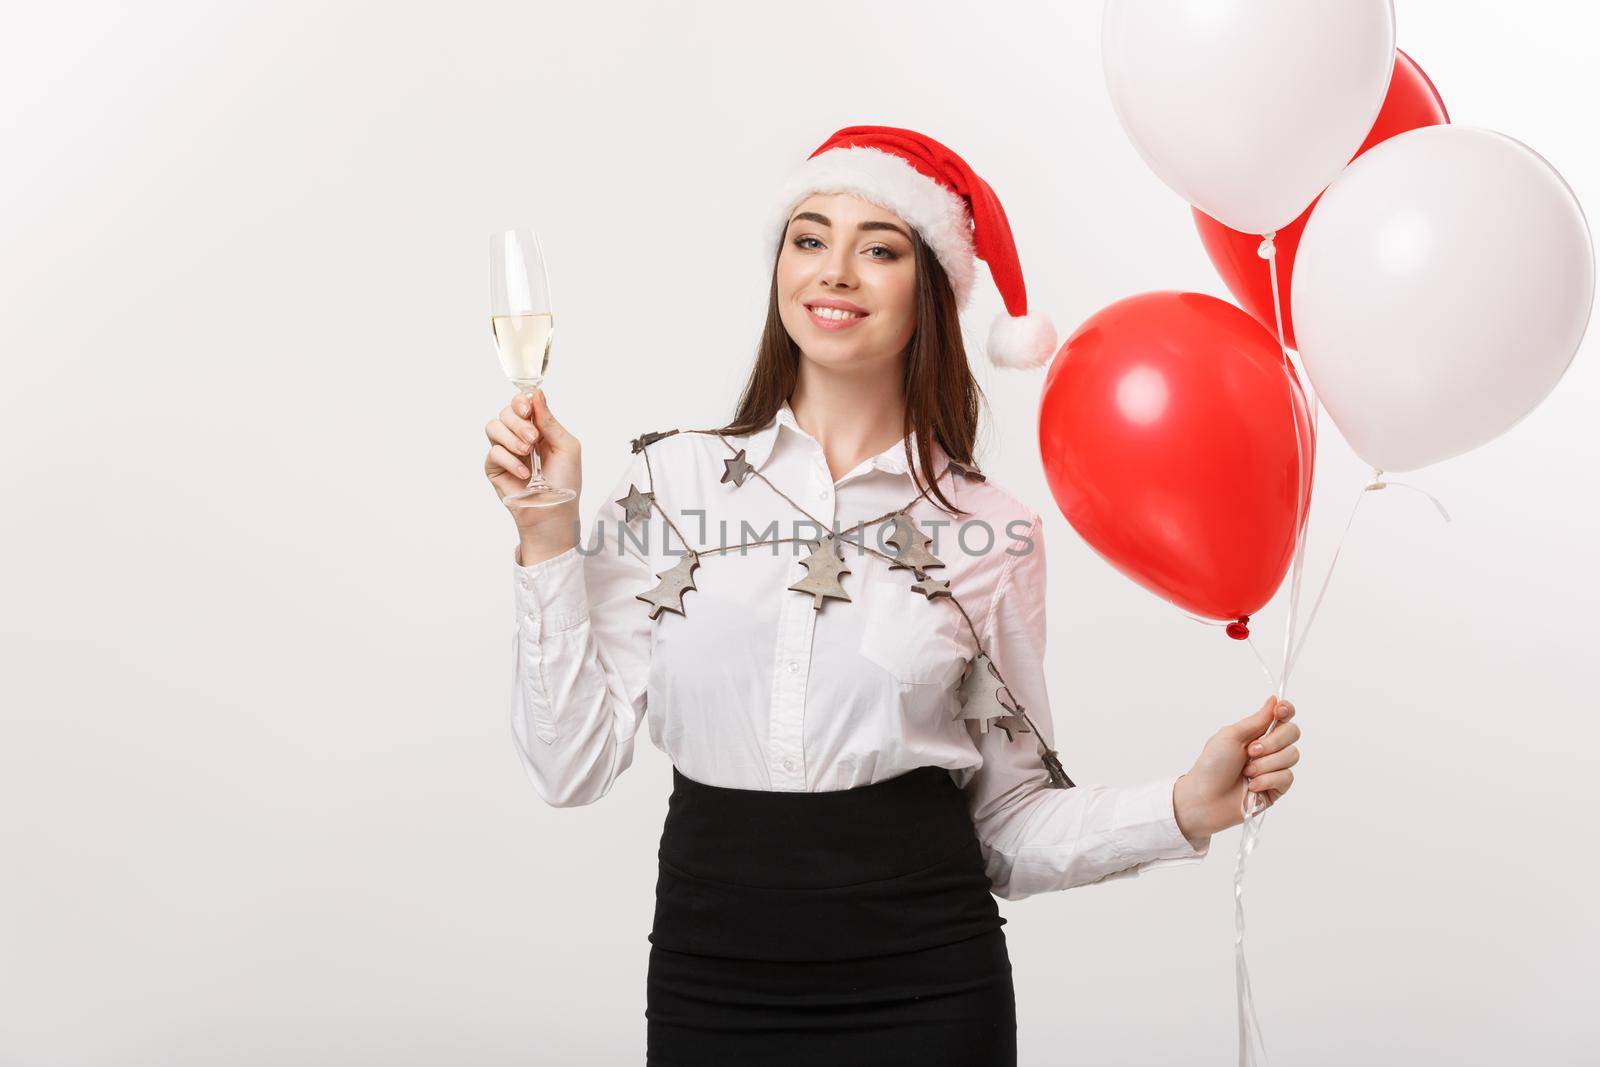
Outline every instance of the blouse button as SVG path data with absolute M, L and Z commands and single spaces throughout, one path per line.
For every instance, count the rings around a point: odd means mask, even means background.
M 796 762 L 791 758 L 785 758 L 782 765 L 785 771 L 794 772 L 796 768 Z
M 787 671 L 792 674 L 798 672 L 799 668 L 797 661 L 790 660 L 787 664 Z

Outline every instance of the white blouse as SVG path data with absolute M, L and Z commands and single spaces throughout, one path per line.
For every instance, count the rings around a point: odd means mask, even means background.
M 959 474 L 936 442 L 932 447 L 941 490 L 968 516 L 950 516 L 926 496 L 908 510 L 943 566 L 924 571 L 949 586 L 973 622 L 970 628 L 952 599 L 913 592 L 914 573 L 851 545 L 841 545 L 847 601 L 788 589 L 807 575 L 808 545 L 796 540 L 718 552 L 706 550 L 775 538 L 817 538 L 829 528 L 893 556 L 892 523 L 854 527 L 901 508 L 918 496 L 899 442 L 834 481 L 819 443 L 799 427 L 787 402 L 766 429 L 739 437 L 683 430 L 638 447 L 579 547 L 526 568 L 514 549 L 514 680 L 511 715 L 519 755 L 541 799 L 559 807 L 598 801 L 631 763 L 638 726 L 648 716 L 650 738 L 683 774 L 699 782 L 731 788 L 798 791 L 840 790 L 883 780 L 925 765 L 945 766 L 966 794 L 994 894 L 1011 900 L 1204 858 L 1211 842 L 1196 850 L 1179 830 L 1172 807 L 1176 775 L 1129 787 L 1050 788 L 1036 736 L 960 718 L 959 680 L 981 641 L 1011 693 L 1053 749 L 1053 731 L 1045 682 L 1045 563 L 1040 515 L 992 482 Z M 637 598 L 686 555 L 678 531 L 702 555 L 677 613 Z M 750 473 L 740 482 L 727 473 L 736 448 L 771 484 Z M 654 493 L 654 507 L 637 497 L 631 523 L 621 502 L 634 489 Z M 809 522 L 774 486 L 819 521 Z

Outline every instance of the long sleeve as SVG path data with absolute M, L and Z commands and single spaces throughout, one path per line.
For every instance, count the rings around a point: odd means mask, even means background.
M 1125 788 L 1082 783 L 1070 789 L 1051 789 L 1038 755 L 1038 739 L 1032 734 L 1018 734 L 1015 742 L 993 726 L 985 733 L 968 723 L 985 761 L 964 786 L 994 893 L 1008 900 L 1137 874 L 1150 868 L 1199 861 L 1209 852 L 1209 836 L 1197 851 L 1179 829 L 1172 806 L 1176 775 Z M 1053 749 L 1054 732 L 1044 676 L 1046 575 L 1042 523 L 1035 513 L 1030 531 L 1032 550 L 1009 556 L 993 597 L 985 646 L 1011 693 Z
M 596 535 L 555 557 L 529 566 L 521 566 L 518 547 L 513 553 L 515 619 L 511 723 L 521 761 L 543 801 L 561 807 L 589 804 L 604 796 L 632 760 L 635 736 L 644 717 L 652 635 L 647 605 L 635 596 L 652 586 L 653 574 L 635 539 L 623 533 L 623 510 L 615 501 L 626 494 L 630 483 L 648 489 L 643 453 L 638 453 L 595 513 Z

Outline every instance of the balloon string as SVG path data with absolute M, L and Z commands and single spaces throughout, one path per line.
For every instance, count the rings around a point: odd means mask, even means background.
M 1278 676 L 1270 667 L 1255 644 L 1253 638 L 1247 638 L 1247 643 L 1267 678 L 1268 684 L 1276 693 L 1278 686 Z
M 1368 493 L 1394 484 L 1413 489 L 1429 499 L 1447 523 L 1452 520 L 1444 507 L 1433 495 L 1409 483 L 1382 480 L 1382 470 L 1374 467 L 1372 480 L 1362 488 L 1349 515 L 1303 629 L 1296 635 L 1309 520 L 1310 495 L 1305 486 L 1314 476 L 1319 401 L 1302 362 L 1299 383 L 1307 400 L 1311 454 L 1308 462 L 1301 436 L 1300 408 L 1295 402 L 1295 367 L 1285 339 L 1281 292 L 1276 263 L 1275 232 L 1268 232 L 1257 253 L 1268 262 L 1277 336 L 1283 360 L 1283 370 L 1290 383 L 1289 396 L 1297 456 L 1295 541 L 1287 623 L 1284 632 L 1282 668 L 1276 678 L 1252 640 L 1248 643 L 1280 699 L 1284 699 L 1290 674 L 1303 649 L 1359 506 Z M 1256 1011 L 1244 946 L 1246 923 L 1243 902 L 1243 886 L 1247 860 L 1259 842 L 1267 803 L 1263 795 L 1245 790 L 1241 798 L 1242 828 L 1234 875 L 1236 988 L 1238 1003 L 1238 1054 L 1240 1067 L 1255 1067 L 1266 1062 L 1265 1044 Z M 1268 736 L 1279 723 L 1275 716 L 1262 736 Z
M 1412 484 L 1391 480 L 1380 480 L 1381 468 L 1374 468 L 1372 479 L 1358 492 L 1344 528 L 1336 545 L 1317 595 L 1297 638 L 1291 657 L 1291 662 L 1297 662 L 1324 599 L 1344 543 L 1347 539 L 1357 511 L 1367 492 L 1394 486 L 1411 488 L 1427 498 L 1439 512 L 1446 522 L 1452 521 L 1448 512 L 1440 501 L 1430 493 Z M 1268 684 L 1276 689 L 1279 679 L 1262 656 L 1252 637 L 1247 636 L 1246 640 L 1268 680 Z M 1185 615 L 1197 622 L 1216 627 L 1226 626 L 1228 622 L 1204 618 L 1185 611 Z
M 1379 490 L 1394 485 L 1413 489 L 1430 500 L 1446 522 L 1452 521 L 1448 512 L 1436 497 L 1417 486 L 1392 480 L 1387 481 L 1381 480 L 1382 470 L 1374 466 L 1371 479 L 1359 492 L 1329 563 L 1328 568 L 1303 628 L 1298 636 L 1291 660 L 1298 659 L 1325 595 L 1340 552 L 1352 525 L 1356 512 L 1368 492 Z
M 1282 370 L 1289 384 L 1288 395 L 1297 460 L 1293 490 L 1296 506 L 1289 612 L 1284 634 L 1281 668 L 1274 688 L 1278 699 L 1284 699 L 1290 674 L 1303 571 L 1310 500 L 1305 487 L 1314 475 L 1316 424 L 1316 399 L 1314 393 L 1308 399 L 1310 453 L 1308 457 L 1302 436 L 1293 360 L 1285 340 L 1280 286 L 1276 263 L 1275 232 L 1266 233 L 1257 253 L 1268 262 L 1277 336 L 1282 356 Z M 1246 924 L 1243 899 L 1243 886 L 1247 861 L 1259 841 L 1267 803 L 1263 795 L 1245 790 L 1241 796 L 1242 828 L 1234 875 L 1235 919 L 1235 959 L 1238 1024 L 1238 1060 L 1240 1067 L 1266 1063 L 1265 1044 L 1256 1010 L 1244 947 Z M 1279 720 L 1274 716 L 1262 737 L 1269 736 Z M 1270 680 L 1273 674 L 1256 652 Z
M 1367 487 L 1371 489 L 1380 489 L 1390 486 L 1398 486 L 1412 489 L 1427 498 L 1434 506 L 1445 522 L 1452 522 L 1451 516 L 1438 499 L 1430 493 L 1413 484 L 1390 479 L 1385 481 L 1376 481 Z M 1374 474 L 1375 478 L 1383 473 L 1380 469 L 1374 468 Z
M 1243 898 L 1243 884 L 1246 861 L 1259 841 L 1262 821 L 1260 811 L 1252 812 L 1248 809 L 1252 799 L 1261 795 L 1246 792 L 1243 802 L 1246 810 L 1234 872 L 1236 986 L 1238 994 L 1238 1032 L 1239 1064 L 1243 1067 L 1266 1062 L 1266 1052 L 1259 1021 L 1256 1016 L 1250 978 L 1243 945 L 1245 922 Z
M 1255 643 L 1253 636 L 1246 634 L 1245 641 L 1250 648 L 1266 676 L 1269 686 L 1276 689 L 1277 685 L 1277 677 L 1262 655 Z M 1226 627 L 1230 623 L 1226 620 L 1217 620 L 1195 615 L 1180 608 L 1181 613 L 1198 623 L 1213 627 Z
M 1353 524 L 1354 519 L 1361 503 L 1366 497 L 1367 492 L 1383 487 L 1383 483 L 1374 480 L 1361 488 L 1351 509 L 1345 526 L 1336 545 L 1317 595 L 1308 614 L 1306 623 L 1297 639 L 1291 658 L 1291 664 L 1297 660 L 1319 610 L 1344 543 Z M 1374 479 L 1380 472 L 1374 467 Z
M 1313 447 L 1310 459 L 1305 455 L 1300 432 L 1299 408 L 1295 401 L 1295 377 L 1290 351 L 1286 344 L 1279 278 L 1276 268 L 1275 231 L 1265 234 L 1259 252 L 1268 261 L 1277 337 L 1282 355 L 1284 375 L 1290 380 L 1291 417 L 1297 454 L 1296 511 L 1295 542 L 1288 622 L 1284 633 L 1283 666 L 1277 694 L 1283 698 L 1293 661 L 1291 654 L 1299 604 L 1306 543 L 1306 530 L 1309 524 L 1310 494 L 1304 486 L 1314 477 L 1315 447 L 1317 432 L 1317 398 L 1307 375 L 1302 372 L 1303 390 L 1310 393 L 1307 404 L 1310 421 L 1308 436 Z

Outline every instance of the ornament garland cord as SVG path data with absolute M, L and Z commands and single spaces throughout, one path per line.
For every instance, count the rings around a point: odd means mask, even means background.
M 798 542 L 812 546 L 812 553 L 802 561 L 808 576 L 788 588 L 814 597 L 813 608 L 819 611 L 826 597 L 850 600 L 837 575 L 852 573 L 833 552 L 839 542 L 887 560 L 891 569 L 910 569 L 918 580 L 908 588 L 928 600 L 949 599 L 962 616 L 977 648 L 960 682 L 961 719 L 979 722 L 979 731 L 987 734 L 991 721 L 1014 742 L 1018 733 L 1035 735 L 1049 788 L 1074 788 L 1056 753 L 1035 727 L 1025 707 L 1017 701 L 987 653 L 973 621 L 946 582 L 930 577 L 925 570 L 945 564 L 925 548 L 932 539 L 921 532 L 908 512 L 947 473 L 953 470 L 977 481 L 984 477 L 977 469 L 953 460 L 915 498 L 894 510 L 870 520 L 862 520 L 850 529 L 864 539 L 860 542 L 828 533 L 815 538 L 772 538 L 713 548 L 695 549 L 656 497 L 648 445 L 679 432 L 714 434 L 732 454 L 721 480 L 740 488 L 752 473 L 822 531 L 829 529 L 744 459 L 745 454 L 717 430 L 673 430 L 644 434 L 633 440 L 633 451 L 643 453 L 650 490 L 643 492 L 631 484 L 629 494 L 615 502 L 624 508 L 624 523 L 657 510 L 687 550 L 676 566 L 658 574 L 659 585 L 635 597 L 652 605 L 652 619 L 665 609 L 683 615 L 683 593 L 694 589 L 693 574 L 702 557 L 767 544 Z M 864 544 L 865 530 L 891 520 L 895 529 L 885 540 L 896 548 L 894 556 Z
M 978 649 L 978 654 L 968 672 L 975 672 L 981 667 L 998 680 L 1006 695 L 1000 706 L 1011 714 L 998 720 L 1009 739 L 1013 739 L 1012 728 L 1024 733 L 1034 733 L 1040 744 L 1042 760 L 1052 787 L 1071 788 L 1073 784 L 1060 765 L 1058 757 L 1035 728 L 1030 717 L 1004 684 L 982 644 L 970 616 L 947 586 L 938 592 L 921 589 L 930 581 L 921 568 L 903 561 L 902 557 L 909 559 L 914 551 L 923 553 L 920 559 L 924 566 L 944 566 L 924 549 L 927 543 L 908 516 L 908 509 L 926 496 L 931 484 L 900 508 L 872 520 L 865 520 L 854 527 L 864 537 L 866 527 L 891 519 L 896 522 L 896 532 L 906 541 L 889 540 L 898 550 L 893 557 L 843 536 L 845 542 L 889 561 L 891 567 L 910 567 L 919 583 L 911 588 L 931 600 L 940 595 L 946 596 L 962 615 Z M 746 465 L 747 469 L 820 529 L 826 528 L 819 520 L 770 481 L 762 472 Z M 724 446 L 735 453 L 734 462 L 743 462 L 743 453 L 717 433 Z M 933 480 L 934 485 L 953 468 L 948 464 Z M 987 733 L 988 719 L 980 719 L 980 729 Z M 1007 720 L 1013 717 L 1020 719 L 1020 725 L 1010 726 Z

